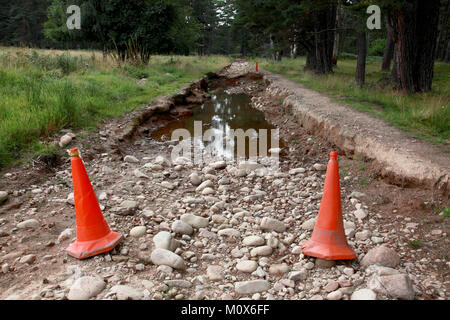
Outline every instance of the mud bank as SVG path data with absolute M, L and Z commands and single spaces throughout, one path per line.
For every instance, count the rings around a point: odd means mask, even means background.
M 437 147 L 414 137 L 389 125 L 382 120 L 367 114 L 363 114 L 348 107 L 331 101 L 331 99 L 301 85 L 288 80 L 280 76 L 264 71 L 264 80 L 267 86 L 266 95 L 283 98 L 282 109 L 286 116 L 295 117 L 298 123 L 310 133 L 324 138 L 337 147 L 348 157 L 362 156 L 376 162 L 381 176 L 390 183 L 405 187 L 422 187 L 429 188 L 447 195 L 450 189 L 450 155 Z

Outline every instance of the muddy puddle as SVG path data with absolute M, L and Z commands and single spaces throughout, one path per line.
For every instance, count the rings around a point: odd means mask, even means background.
M 279 153 L 286 144 L 277 135 L 277 128 L 266 120 L 264 113 L 251 106 L 251 96 L 245 93 L 238 87 L 217 89 L 211 93 L 211 99 L 199 107 L 193 109 L 191 114 L 170 122 L 166 125 L 152 132 L 151 138 L 158 141 L 179 140 L 172 135 L 178 129 L 186 129 L 194 143 L 204 149 L 208 148 L 213 155 L 227 159 L 248 159 L 257 154 L 258 158 L 271 156 Z M 239 143 L 239 134 L 245 134 L 245 148 Z

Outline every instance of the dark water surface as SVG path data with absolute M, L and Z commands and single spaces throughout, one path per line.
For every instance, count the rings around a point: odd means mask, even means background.
M 251 107 L 251 96 L 243 93 L 231 93 L 224 89 L 219 89 L 211 94 L 211 100 L 207 102 L 200 107 L 193 109 L 193 115 L 189 117 L 174 121 L 170 123 L 166 126 L 153 132 L 151 136 L 154 140 L 162 141 L 164 136 L 172 141 L 172 133 L 177 129 L 187 129 L 196 142 L 204 147 L 213 148 L 216 155 L 227 158 L 244 156 L 239 152 L 236 143 L 237 139 L 232 139 L 231 130 L 241 129 L 245 132 L 250 129 L 254 129 L 254 132 L 248 131 L 249 135 L 255 144 L 259 145 L 260 129 L 267 129 L 267 145 L 266 150 L 258 149 L 258 156 L 272 155 L 269 151 L 272 148 L 282 148 L 284 145 L 283 141 L 279 141 L 278 145 L 271 137 L 271 133 L 277 128 L 272 125 L 266 120 L 263 112 Z M 223 139 L 214 139 L 210 141 L 203 136 L 209 128 L 214 135 L 223 135 Z M 246 138 L 245 157 L 249 158 L 250 138 Z M 227 150 L 225 149 L 228 142 L 232 148 Z M 264 137 L 264 131 L 262 131 L 260 136 Z M 234 149 L 234 154 L 229 151 Z

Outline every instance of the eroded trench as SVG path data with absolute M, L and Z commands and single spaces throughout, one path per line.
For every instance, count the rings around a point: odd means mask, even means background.
M 360 161 L 358 154 L 346 147 L 345 139 L 337 134 L 330 138 L 323 127 L 312 119 L 294 113 L 291 105 L 283 103 L 289 95 L 288 91 L 275 85 L 261 73 L 245 72 L 232 76 L 228 70 L 233 64 L 217 73 L 209 73 L 201 80 L 193 83 L 179 93 L 169 98 L 163 98 L 149 106 L 133 118 L 129 125 L 118 134 L 118 140 L 126 147 L 132 142 L 143 138 L 161 142 L 170 142 L 174 131 L 178 129 L 185 129 L 189 131 L 191 137 L 203 143 L 203 147 L 208 147 L 203 142 L 201 137 L 195 135 L 195 123 L 201 121 L 202 134 L 211 129 L 217 132 L 223 132 L 226 140 L 230 130 L 241 129 L 245 131 L 253 129 L 257 132 L 262 129 L 271 130 L 278 128 L 280 132 L 279 145 L 274 147 L 271 143 L 270 134 L 267 145 L 267 150 L 261 150 L 258 145 L 258 155 L 261 160 L 261 153 L 271 156 L 271 149 L 279 149 L 282 160 L 290 160 L 294 162 L 311 163 L 317 162 L 326 163 L 328 155 L 330 150 L 338 151 L 339 155 L 344 156 L 351 160 Z M 386 170 L 386 166 L 363 156 L 361 161 L 370 163 L 371 179 L 381 178 L 389 184 L 404 187 L 414 188 L 423 186 L 415 181 L 407 180 L 402 176 Z M 249 158 L 250 139 L 246 139 L 245 148 L 245 157 Z M 234 158 L 243 157 L 235 147 L 234 152 Z M 220 146 L 227 143 L 223 141 L 216 141 Z
M 279 137 L 276 126 L 269 121 L 267 115 L 253 106 L 252 98 L 263 93 L 266 87 L 261 74 L 251 73 L 232 78 L 211 73 L 200 81 L 192 84 L 185 92 L 177 95 L 162 103 L 164 107 L 159 104 L 160 111 L 154 112 L 151 116 L 143 117 L 139 123 L 134 122 L 138 127 L 133 135 L 134 138 L 149 138 L 158 142 L 179 141 L 173 134 L 180 129 L 189 134 L 188 143 L 200 146 L 201 151 L 207 149 L 216 157 L 229 160 L 236 159 L 249 159 L 256 154 L 258 159 L 277 155 L 284 157 L 281 151 L 287 145 L 285 141 Z M 244 135 L 245 139 L 244 147 L 238 145 L 237 131 Z
M 319 136 L 308 134 L 288 108 L 282 107 L 282 94 L 270 94 L 271 89 L 264 80 L 262 75 L 251 73 L 234 77 L 223 76 L 219 74 L 210 74 L 172 97 L 162 99 L 131 115 L 132 121 L 108 123 L 107 128 L 111 128 L 111 138 L 100 143 L 97 136 L 90 147 L 81 148 L 97 190 L 110 189 L 114 195 L 133 198 L 138 194 L 154 208 L 171 209 L 171 200 L 196 191 L 188 186 L 170 192 L 152 187 L 162 181 L 155 175 L 145 191 L 145 184 L 136 183 L 137 179 L 127 174 L 128 167 L 123 164 L 123 154 L 129 154 L 141 158 L 170 150 L 167 144 L 173 130 L 183 128 L 194 134 L 193 124 L 201 120 L 203 132 L 209 129 L 226 131 L 232 129 L 272 129 L 278 127 L 283 138 L 280 142 L 280 148 L 289 150 L 286 154 L 281 153 L 283 173 L 295 168 L 311 168 L 316 163 L 327 163 L 329 151 L 336 147 Z M 405 190 L 377 181 L 365 186 L 355 180 L 358 176 L 362 163 L 340 156 L 342 172 L 353 171 L 352 179 L 346 179 L 342 174 L 342 188 L 343 210 L 348 220 L 355 208 L 348 197 L 352 191 L 362 191 L 365 195 L 364 201 L 370 208 L 372 223 L 359 226 L 356 232 L 369 229 L 381 235 L 396 229 L 385 240 L 402 252 L 403 261 L 420 261 L 420 266 L 431 270 L 432 264 L 424 264 L 421 259 L 433 257 L 443 259 L 435 268 L 437 274 L 445 269 L 447 260 L 442 258 L 448 254 L 445 245 L 433 245 L 438 239 L 430 238 L 423 252 L 409 250 L 407 244 L 410 234 L 401 234 L 404 227 L 403 215 L 409 223 L 420 222 L 421 226 L 416 233 L 417 239 L 424 239 L 436 228 L 442 229 L 445 236 L 448 228 L 424 206 L 423 198 L 428 195 L 423 190 Z M 309 169 L 305 178 L 294 177 L 295 191 L 278 190 L 272 184 L 272 180 L 250 178 L 246 181 L 258 181 L 264 189 L 271 191 L 262 204 L 273 203 L 286 218 L 291 219 L 290 205 L 305 211 L 305 215 L 316 214 L 321 194 L 320 182 L 324 173 Z M 53 202 L 49 206 L 33 194 L 30 206 L 37 207 L 36 215 L 46 221 L 45 229 L 53 232 L 39 232 L 39 241 L 30 241 L 32 251 L 44 254 L 54 254 L 60 262 L 65 256 L 62 245 L 54 245 L 53 249 L 40 245 L 51 240 L 66 228 L 73 225 L 73 208 Z M 141 217 L 116 217 L 114 228 L 127 231 L 132 225 L 143 224 Z M 20 249 L 23 244 L 6 237 L 3 246 L 12 252 Z M 173 222 L 159 214 L 155 220 L 149 218 L 151 227 L 156 231 L 161 222 Z M 5 213 L 18 208 L 29 200 L 20 200 L 2 207 Z M 64 198 L 72 189 L 70 183 L 65 187 L 61 187 L 59 194 L 53 191 L 52 197 Z M 280 255 L 274 256 L 274 260 L 292 265 L 296 262 L 280 251 Z M 16 265 L 21 274 L 26 274 L 36 266 Z M 171 174 L 163 180 L 187 179 L 184 172 L 179 175 Z M 373 245 L 361 242 L 357 245 L 361 252 L 367 252 Z M 297 235 L 304 216 L 290 227 Z M 105 174 L 101 171 L 104 166 L 111 166 L 116 172 Z M 207 213 L 205 207 L 199 205 L 194 213 L 198 214 Z M 150 267 L 144 278 L 152 279 L 154 270 Z M 127 245 L 137 247 L 137 243 L 129 236 Z M 25 278 L 17 277 L 16 282 L 26 286 Z M 106 202 L 111 209 L 116 206 L 115 199 Z M 121 255 L 113 255 L 113 263 L 125 257 Z M 5 287 L 11 288 L 12 280 L 3 281 Z M 29 185 L 30 177 L 23 175 L 27 179 L 17 179 Z M 100 156 L 104 152 L 108 152 L 112 160 Z M 205 268 L 199 269 L 197 275 L 207 274 Z M 139 257 L 132 250 L 130 258 Z M 98 261 L 93 260 L 92 273 Z M 9 279 L 17 276 L 12 273 L 8 273 Z M 89 161 L 88 154 L 97 161 Z M 365 174 L 372 174 L 368 167 Z M 47 212 L 59 212 L 53 216 Z M 426 211 L 428 220 L 423 220 Z M 290 202 L 299 198 L 301 202 Z M 209 265 L 210 261 L 205 261 L 204 266 Z M 230 190 L 232 196 L 238 194 Z M 155 141 L 166 142 L 160 145 Z M 186 290 L 185 295 L 193 294 Z M 237 187 L 243 180 L 238 180 Z M 127 126 L 119 128 L 118 124 Z M 192 245 L 191 250 L 197 250 Z

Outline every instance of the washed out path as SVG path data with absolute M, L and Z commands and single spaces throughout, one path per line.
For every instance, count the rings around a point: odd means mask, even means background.
M 259 300 L 282 299 L 292 300 L 311 299 L 347 300 L 368 299 L 448 299 L 448 222 L 431 202 L 431 190 L 407 189 L 385 183 L 371 163 L 340 155 L 342 200 L 345 231 L 349 244 L 357 254 L 358 260 L 331 262 L 304 256 L 301 252 L 301 243 L 310 238 L 318 212 L 329 154 L 337 147 L 320 136 L 310 135 L 281 105 L 287 93 L 258 79 L 253 81 L 243 78 L 235 81 L 236 85 L 252 97 L 252 105 L 266 114 L 272 125 L 280 128 L 281 137 L 288 144 L 281 150 L 280 171 L 271 172 L 259 165 L 218 162 L 195 165 L 182 159 L 171 159 L 171 153 L 176 144 L 170 141 L 155 141 L 151 136 L 152 127 L 142 131 L 132 140 L 119 143 L 114 141 L 116 129 L 131 119 L 114 120 L 105 124 L 95 136 L 84 139 L 77 137 L 66 147 L 79 147 L 105 217 L 111 228 L 125 235 L 125 241 L 110 253 L 81 261 L 69 257 L 64 250 L 76 238 L 70 164 L 67 160 L 50 171 L 31 166 L 11 169 L 1 177 L 0 186 L 5 199 L 0 207 L 0 299 L 179 299 L 250 299 Z M 220 76 L 234 78 L 244 74 L 252 67 L 239 61 L 223 71 Z M 440 196 L 433 194 L 435 201 L 442 204 Z

